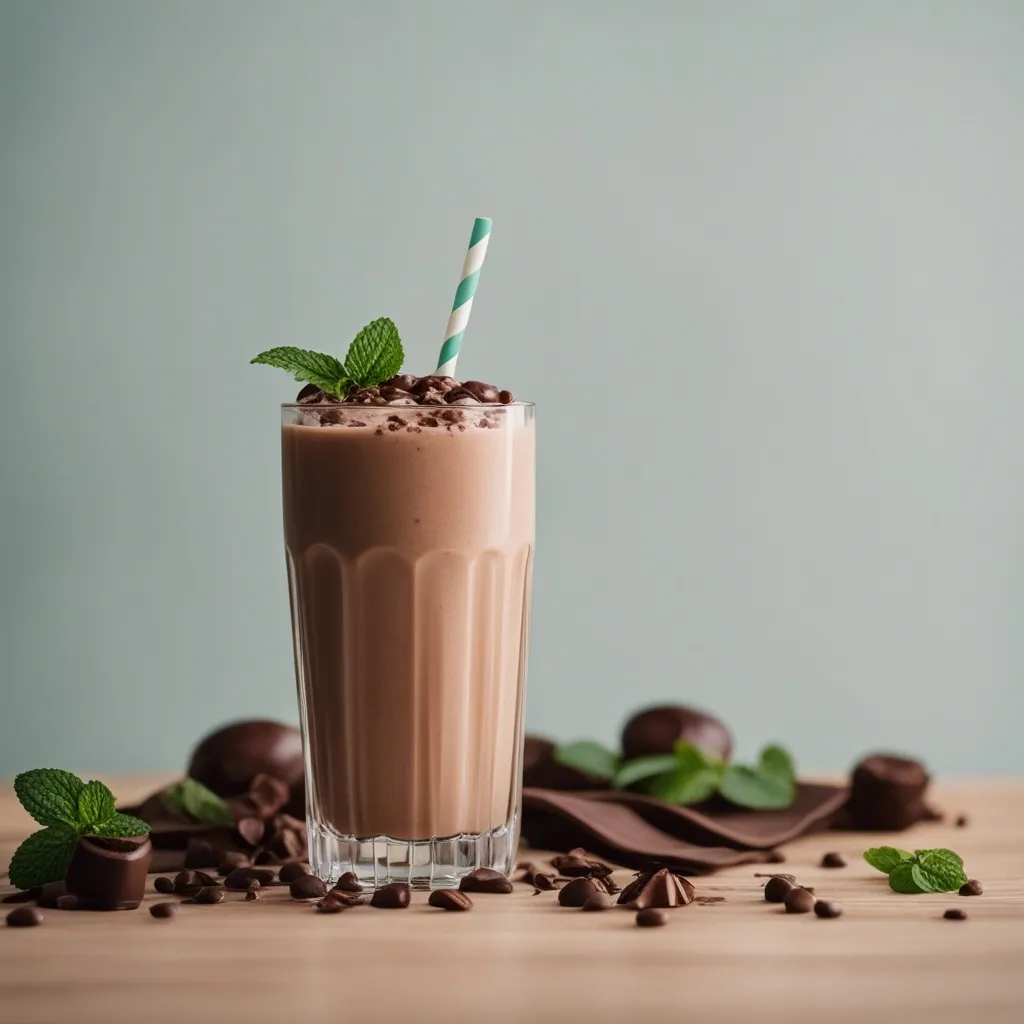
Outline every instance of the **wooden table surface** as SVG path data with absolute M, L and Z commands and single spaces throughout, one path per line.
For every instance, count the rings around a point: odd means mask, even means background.
M 0 1021 L 6 1023 L 216 1021 L 493 1022 L 765 1021 L 804 1022 L 1024 1022 L 1024 783 L 990 782 L 936 787 L 935 802 L 951 815 L 968 813 L 968 828 L 931 824 L 894 836 L 831 833 L 807 837 L 788 846 L 786 869 L 846 909 L 837 921 L 790 914 L 764 901 L 752 866 L 695 879 L 699 894 L 726 896 L 726 903 L 676 909 L 667 927 L 640 930 L 627 910 L 590 914 L 559 907 L 554 896 L 518 884 L 512 896 L 478 895 L 471 913 L 452 915 L 428 907 L 418 893 L 410 910 L 388 913 L 365 907 L 328 917 L 290 899 L 286 889 L 272 889 L 261 902 L 246 903 L 238 893 L 216 906 L 183 905 L 174 921 L 156 921 L 144 910 L 109 914 L 44 910 L 45 923 L 35 929 L 0 928 Z M 969 875 L 984 881 L 984 896 L 933 895 L 901 896 L 859 858 L 864 848 L 887 842 L 907 848 L 949 846 L 964 856 Z M 0 788 L 0 863 L 34 826 L 6 785 Z M 121 801 L 144 795 L 161 779 L 107 778 Z M 835 849 L 848 855 L 850 867 L 831 871 L 817 866 L 822 852 Z M 964 923 L 941 919 L 948 906 L 968 911 Z

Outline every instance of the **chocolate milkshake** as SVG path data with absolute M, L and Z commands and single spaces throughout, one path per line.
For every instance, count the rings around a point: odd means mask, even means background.
M 534 410 L 481 383 L 403 375 L 336 400 L 312 387 L 303 390 L 300 403 L 284 407 L 282 435 L 284 520 L 300 705 L 306 744 L 308 817 L 312 868 L 329 881 L 350 870 L 371 886 L 398 880 L 425 887 L 446 886 L 479 865 L 509 871 L 518 837 L 521 737 L 534 535 Z

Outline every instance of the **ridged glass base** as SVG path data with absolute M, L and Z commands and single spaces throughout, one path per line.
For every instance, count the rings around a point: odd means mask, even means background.
M 307 819 L 310 867 L 313 873 L 329 884 L 333 884 L 344 872 L 353 872 L 368 891 L 393 882 L 407 882 L 415 889 L 426 890 L 457 887 L 462 877 L 477 868 L 486 867 L 508 874 L 513 870 L 518 840 L 518 817 L 514 816 L 509 822 L 486 832 L 416 840 L 402 840 L 384 836 L 363 838 L 338 834 L 330 826 L 311 818 Z

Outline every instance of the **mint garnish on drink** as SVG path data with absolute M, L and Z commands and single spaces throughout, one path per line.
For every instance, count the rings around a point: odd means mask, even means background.
M 79 837 L 87 834 L 117 837 L 145 835 L 150 831 L 149 825 L 140 819 L 117 812 L 114 796 L 107 786 L 95 780 L 86 783 L 72 773 L 55 769 L 37 769 L 20 774 L 15 778 L 14 789 L 22 805 L 37 822 L 45 827 L 29 836 L 14 853 L 9 870 L 11 883 L 22 890 L 62 879 Z
M 252 364 L 270 365 L 291 372 L 297 381 L 311 384 L 336 397 L 343 398 L 348 388 L 353 385 L 362 388 L 378 384 L 398 374 L 404 361 L 404 352 L 397 327 L 390 318 L 380 318 L 363 327 L 353 340 L 343 361 L 331 355 L 288 346 L 271 349 L 261 353 L 251 360 Z
M 899 893 L 910 894 L 951 892 L 957 890 L 968 881 L 961 857 L 953 851 L 943 848 L 908 851 L 892 847 L 883 846 L 869 849 L 863 854 L 866 862 L 889 877 L 890 888 Z

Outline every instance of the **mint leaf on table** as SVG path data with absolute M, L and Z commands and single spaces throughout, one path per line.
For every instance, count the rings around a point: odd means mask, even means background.
M 620 767 L 620 759 L 615 753 L 593 740 L 581 740 L 557 747 L 553 755 L 555 761 L 563 765 L 607 779 L 612 779 L 617 773 Z
M 898 893 L 909 894 L 917 894 L 923 892 L 914 877 L 915 863 L 911 861 L 898 863 L 889 874 L 889 887 Z
M 87 783 L 82 789 L 78 797 L 78 814 L 79 822 L 84 825 L 90 825 L 99 824 L 106 821 L 115 815 L 116 809 L 114 797 L 108 787 L 99 781 L 94 780 Z
M 166 788 L 161 794 L 166 804 L 199 822 L 229 825 L 233 824 L 233 818 L 223 800 L 200 782 L 187 776 L 181 781 Z
M 144 835 L 150 832 L 150 827 L 148 823 L 134 816 L 116 812 L 112 817 L 100 824 L 85 831 L 89 834 L 116 837 L 128 837 Z
M 350 345 L 344 364 L 345 373 L 361 387 L 372 386 L 388 379 L 400 372 L 405 357 L 397 326 L 387 317 L 373 321 L 361 329 Z
M 914 855 L 908 851 L 888 846 L 882 846 L 869 849 L 863 855 L 866 862 L 873 867 L 882 872 L 888 874 L 901 863 L 913 860 Z
M 637 758 L 623 765 L 616 774 L 613 781 L 614 787 L 620 789 L 626 788 L 644 780 L 667 773 L 676 771 L 680 766 L 674 754 L 663 754 L 661 755 L 651 755 Z
M 653 794 L 663 800 L 683 805 L 700 803 L 712 796 L 718 788 L 720 780 L 719 772 L 713 768 L 702 768 L 695 771 L 680 770 L 658 777 L 650 789 Z
M 312 384 L 324 391 L 337 397 L 342 397 L 351 379 L 343 364 L 333 356 L 289 346 L 285 346 L 264 351 L 251 360 L 251 364 L 261 364 L 283 369 L 293 374 L 295 380 Z
M 36 769 L 17 775 L 14 782 L 14 789 L 22 805 L 35 820 L 43 825 L 68 824 L 77 825 L 79 818 L 78 797 L 84 787 L 83 781 L 71 773 L 55 769 Z
M 10 863 L 9 873 L 11 884 L 21 889 L 27 889 L 63 878 L 78 837 L 77 829 L 69 825 L 62 823 L 49 826 L 30 835 L 17 849 Z

